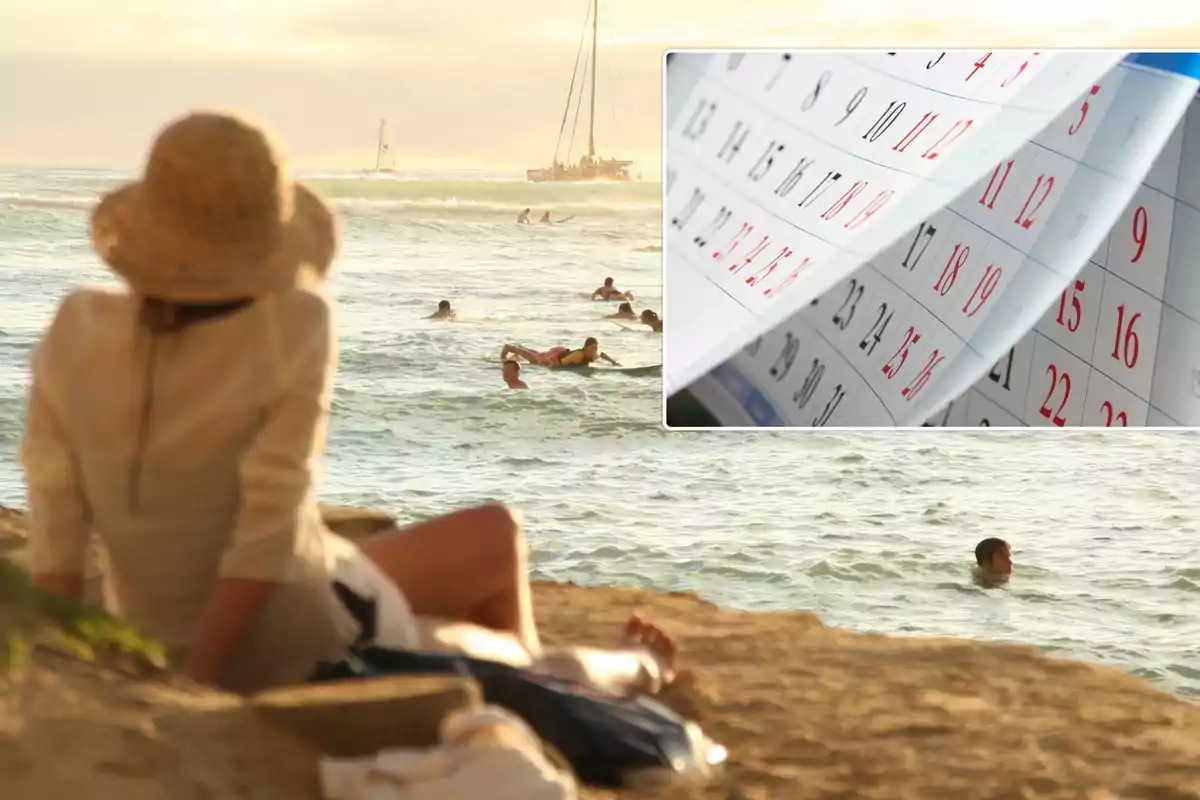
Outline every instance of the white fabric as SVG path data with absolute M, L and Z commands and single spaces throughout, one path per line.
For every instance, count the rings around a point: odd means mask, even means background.
M 441 728 L 442 745 L 429 749 L 392 749 L 371 757 L 355 759 L 324 759 L 321 765 L 321 788 L 325 800 L 477 800 L 485 797 L 491 800 L 578 800 L 578 787 L 573 777 L 552 765 L 545 757 L 538 737 L 521 719 L 502 709 L 490 706 L 479 709 L 465 709 L 448 716 Z
M 422 640 L 417 619 L 399 588 L 384 574 L 380 568 L 355 545 L 340 537 L 327 537 L 333 540 L 327 548 L 328 568 L 332 580 L 342 583 L 357 594 L 376 603 L 376 629 L 373 644 L 394 649 L 418 649 Z

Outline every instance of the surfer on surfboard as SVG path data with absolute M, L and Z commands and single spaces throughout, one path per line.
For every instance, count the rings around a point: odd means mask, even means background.
M 500 359 L 506 359 L 511 355 L 519 356 L 533 364 L 552 368 L 589 366 L 600 359 L 618 367 L 622 365 L 600 350 L 598 340 L 594 337 L 588 337 L 581 348 L 573 350 L 569 348 L 560 346 L 541 352 L 529 349 L 517 344 L 505 344 L 501 351 Z
M 531 209 L 527 208 L 518 216 L 517 221 L 518 224 L 530 224 L 530 219 Z
M 606 277 L 602 286 L 597 288 L 592 294 L 591 299 L 594 300 L 611 301 L 616 300 L 633 301 L 634 299 L 632 292 L 623 292 L 616 288 L 612 277 Z

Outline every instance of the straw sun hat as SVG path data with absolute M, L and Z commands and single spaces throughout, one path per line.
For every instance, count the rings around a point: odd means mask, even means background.
M 338 241 L 335 217 L 319 196 L 291 179 L 284 156 L 266 131 L 235 116 L 214 113 L 192 113 L 166 126 L 154 141 L 141 179 L 103 197 L 92 216 L 92 241 L 98 255 L 141 296 L 179 303 L 212 303 L 263 296 L 297 285 L 306 269 L 324 277 L 333 261 Z

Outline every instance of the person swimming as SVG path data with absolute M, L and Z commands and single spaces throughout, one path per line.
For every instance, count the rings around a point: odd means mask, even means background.
M 618 308 L 618 312 L 607 315 L 603 318 L 610 319 L 615 319 L 634 320 L 638 318 L 630 303 L 624 301 Z
M 546 211 L 540 219 L 540 223 L 547 224 L 551 223 L 551 211 Z
M 451 304 L 448 300 L 443 300 L 439 302 L 437 310 L 432 314 L 427 316 L 426 319 L 449 320 L 456 320 L 456 311 L 452 309 Z
M 529 224 L 530 222 L 531 208 L 527 208 L 518 216 L 517 221 L 518 224 Z
M 1011 576 L 1013 564 L 1010 544 L 1002 539 L 992 537 L 980 541 L 975 548 L 976 565 L 972 571 L 974 580 L 981 585 L 992 586 L 1007 582 Z
M 649 309 L 645 309 L 640 314 L 639 321 L 648 326 L 655 332 L 662 333 L 662 321 L 657 313 Z
M 505 344 L 502 348 L 500 356 L 503 361 L 512 355 L 526 359 L 529 363 L 550 368 L 588 366 L 598 360 L 604 360 L 616 367 L 621 365 L 605 353 L 600 352 L 598 341 L 595 337 L 587 337 L 582 348 L 573 350 L 567 347 L 557 346 L 545 351 L 536 351 L 514 343 Z
M 529 389 L 528 384 L 523 381 L 520 376 L 521 370 L 521 364 L 514 358 L 508 358 L 503 362 L 502 371 L 502 376 L 508 388 L 513 389 Z
M 592 294 L 591 299 L 607 301 L 618 300 L 633 301 L 634 299 L 632 292 L 623 292 L 616 288 L 612 277 L 606 277 L 603 286 L 597 288 Z

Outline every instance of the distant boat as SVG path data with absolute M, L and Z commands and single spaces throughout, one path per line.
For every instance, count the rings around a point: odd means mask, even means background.
M 394 157 L 391 151 L 390 131 L 387 119 L 381 119 L 379 124 L 375 165 L 371 172 L 377 174 L 387 174 L 394 172 Z
M 597 158 L 594 131 L 596 96 L 598 10 L 599 0 L 590 0 L 589 13 L 591 24 L 590 59 L 585 56 L 586 41 L 581 41 L 577 56 L 553 161 L 550 167 L 527 170 L 527 179 L 532 182 L 565 182 L 598 180 L 629 181 L 632 161 Z M 559 162 L 559 154 L 566 125 L 574 100 L 576 109 L 574 117 L 576 122 L 583 102 L 583 84 L 590 75 L 588 122 L 588 153 L 575 164 Z M 579 78 L 580 90 L 577 97 L 575 90 L 581 57 L 583 58 L 583 75 Z M 567 159 L 570 156 L 568 144 Z

